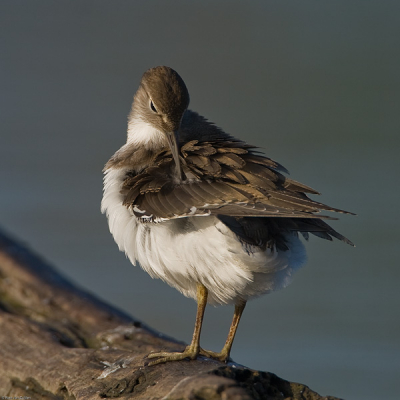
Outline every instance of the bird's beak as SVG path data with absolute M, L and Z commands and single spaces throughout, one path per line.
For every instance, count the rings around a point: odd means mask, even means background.
M 168 132 L 166 136 L 169 144 L 176 168 L 176 174 L 180 181 L 182 178 L 182 174 L 180 161 L 179 157 L 178 142 L 178 131 L 174 131 L 172 132 Z

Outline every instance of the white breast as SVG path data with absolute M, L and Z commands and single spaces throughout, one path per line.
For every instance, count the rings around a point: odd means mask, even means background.
M 139 118 L 131 118 L 128 123 L 127 144 L 133 144 L 137 147 L 141 146 L 150 149 L 156 149 L 165 147 L 168 144 L 166 140 L 165 134 L 156 129 L 155 127 Z
M 128 208 L 122 205 L 123 199 L 119 189 L 127 170 L 121 169 L 110 169 L 105 172 L 104 183 L 104 192 L 101 209 L 107 215 L 110 230 L 120 250 L 124 251 L 134 265 L 138 262 L 145 271 L 155 278 L 159 278 L 189 297 L 196 298 L 196 285 L 199 281 L 209 289 L 209 304 L 223 304 L 234 303 L 239 299 L 247 299 L 287 286 L 291 281 L 292 273 L 303 265 L 306 259 L 304 247 L 297 235 L 288 235 L 288 251 L 269 250 L 263 251 L 259 249 L 249 254 L 243 247 L 234 233 L 214 216 L 191 217 L 166 221 L 158 223 L 143 223 L 138 221 Z

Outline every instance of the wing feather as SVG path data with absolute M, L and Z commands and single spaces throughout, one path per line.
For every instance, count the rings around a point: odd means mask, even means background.
M 348 243 L 353 244 L 321 220 L 334 218 L 318 214 L 321 210 L 348 213 L 310 199 L 305 193 L 319 194 L 314 189 L 286 177 L 279 171 L 288 172 L 285 168 L 276 162 L 257 153 L 253 147 L 242 142 L 233 140 L 217 140 L 206 142 L 192 140 L 181 146 L 180 155 L 184 179 L 178 182 L 174 174 L 174 163 L 169 150 L 164 150 L 152 159 L 152 164 L 137 174 L 133 170 L 127 173 L 121 189 L 124 199 L 123 204 L 132 209 L 137 217 L 144 221 L 158 220 L 191 216 L 212 214 L 229 222 L 232 218 L 240 222 L 232 223 L 232 229 L 236 229 L 240 233 L 245 231 L 239 227 L 242 222 L 251 217 L 253 222 L 260 219 L 255 225 L 259 226 L 257 239 L 251 239 L 251 235 L 244 239 L 255 243 L 260 241 L 260 232 L 266 229 L 265 224 L 276 229 L 278 225 L 283 229 L 297 231 L 308 237 L 308 233 L 330 240 L 335 237 Z M 246 221 L 246 233 L 250 225 Z M 282 222 L 267 222 L 273 220 Z

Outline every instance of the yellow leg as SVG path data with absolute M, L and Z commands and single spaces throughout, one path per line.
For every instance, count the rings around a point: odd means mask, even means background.
M 185 358 L 196 359 L 199 354 L 200 350 L 200 336 L 204 313 L 206 307 L 208 294 L 208 290 L 201 284 L 197 284 L 197 312 L 195 326 L 192 341 L 190 345 L 186 347 L 182 353 L 178 352 L 164 352 L 150 353 L 147 357 L 151 359 L 154 358 L 158 358 L 158 360 L 153 361 L 148 364 L 149 366 L 167 362 L 172 361 L 176 361 L 181 360 Z
M 236 304 L 233 318 L 227 339 L 223 348 L 220 353 L 216 353 L 208 350 L 200 349 L 200 354 L 223 362 L 226 362 L 229 358 L 233 342 L 240 320 L 242 314 L 246 304 L 246 301 L 243 301 Z

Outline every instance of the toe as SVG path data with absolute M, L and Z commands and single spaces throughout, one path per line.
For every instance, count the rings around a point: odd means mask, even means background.
M 162 352 L 155 352 L 157 353 L 152 353 L 148 354 L 147 358 L 152 359 L 152 358 L 165 357 L 170 356 L 174 354 L 181 354 L 179 353 Z
M 192 359 L 196 359 L 200 351 L 187 347 L 184 352 L 180 353 L 181 352 L 165 352 L 151 353 L 146 357 L 149 359 L 158 358 L 157 360 L 151 361 L 148 365 L 150 366 L 167 362 L 172 361 L 177 361 L 182 360 L 186 358 Z
M 148 366 L 151 366 L 159 364 L 168 362 L 169 361 L 177 361 L 178 359 L 173 358 L 173 359 L 170 357 L 162 357 L 158 359 L 150 362 L 149 361 Z
M 224 352 L 217 353 L 212 351 L 201 349 L 200 350 L 200 354 L 206 357 L 214 359 L 222 362 L 226 362 L 230 360 L 229 354 L 228 354 Z

